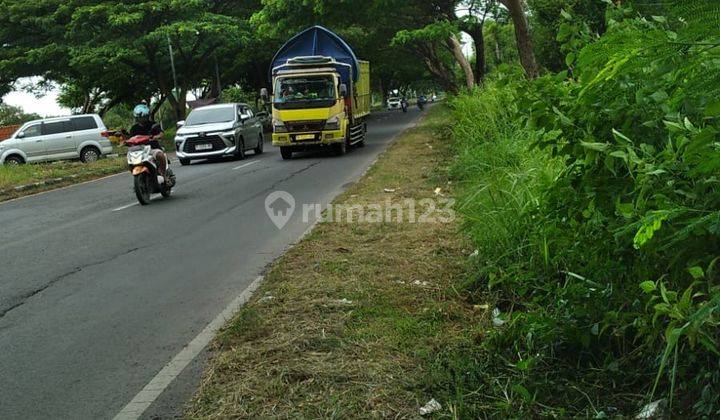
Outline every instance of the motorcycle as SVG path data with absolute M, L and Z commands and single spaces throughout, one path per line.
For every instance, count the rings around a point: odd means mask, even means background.
M 425 104 L 427 103 L 427 99 L 423 96 L 421 96 L 418 98 L 417 105 L 420 111 L 424 110 Z
M 142 135 L 126 139 L 126 134 L 122 132 L 108 133 L 106 135 L 113 135 L 122 138 L 122 144 L 128 146 L 127 158 L 128 166 L 133 176 L 134 188 L 135 195 L 141 205 L 146 205 L 150 203 L 151 194 L 159 193 L 165 198 L 170 197 L 172 189 L 175 185 L 176 181 L 175 176 L 170 166 L 170 160 L 167 159 L 166 177 L 159 175 L 158 166 L 151 152 L 152 148 L 148 143 L 152 140 L 152 136 Z
M 401 102 L 401 106 L 403 113 L 407 113 L 408 109 L 408 103 L 407 101 L 403 99 Z

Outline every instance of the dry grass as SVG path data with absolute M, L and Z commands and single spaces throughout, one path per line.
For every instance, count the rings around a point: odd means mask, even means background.
M 264 283 L 254 298 L 217 338 L 214 345 L 218 352 L 208 366 L 200 389 L 188 408 L 187 417 L 320 418 L 414 418 L 419 416 L 419 408 L 432 398 L 432 370 L 428 365 L 441 350 L 465 332 L 462 324 L 476 316 L 459 298 L 452 285 L 464 277 L 467 254 L 455 223 L 320 223 L 312 233 L 271 267 Z M 401 204 L 406 199 L 437 198 L 435 188 L 448 192 L 447 167 L 450 161 L 446 135 L 438 131 L 445 119 L 444 108 L 434 107 L 420 126 L 403 135 L 382 157 L 361 181 L 336 200 L 336 204 L 383 203 L 388 199 Z

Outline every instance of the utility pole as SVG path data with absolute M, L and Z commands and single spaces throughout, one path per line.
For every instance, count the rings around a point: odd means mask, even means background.
M 177 95 L 177 80 L 175 64 L 174 58 L 174 54 L 169 34 L 167 34 L 167 40 L 170 58 L 173 77 L 173 95 Z M 177 96 L 176 99 L 178 99 Z
M 217 85 L 218 97 L 220 97 L 222 90 L 220 77 L 219 68 L 217 57 L 216 55 L 215 58 L 215 73 Z

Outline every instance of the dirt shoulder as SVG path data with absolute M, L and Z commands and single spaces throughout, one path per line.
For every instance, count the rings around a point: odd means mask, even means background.
M 189 417 L 418 417 L 420 408 L 433 398 L 442 399 L 438 392 L 453 392 L 448 388 L 449 372 L 442 361 L 445 348 L 453 342 L 466 340 L 467 322 L 474 322 L 473 310 L 463 303 L 453 286 L 464 279 L 469 246 L 464 243 L 456 223 L 437 216 L 431 221 L 410 223 L 409 200 L 433 199 L 441 209 L 452 192 L 446 173 L 451 159 L 446 132 L 447 110 L 436 105 L 418 127 L 400 137 L 361 180 L 335 201 L 335 208 L 350 205 L 374 209 L 373 204 L 401 206 L 405 214 L 400 223 L 395 212 L 393 222 L 369 223 L 347 222 L 345 213 L 341 221 L 321 222 L 312 233 L 272 266 L 253 300 L 229 324 L 213 343 L 217 352 L 206 370 L 202 384 L 186 413 Z M 425 212 L 427 205 L 417 204 L 416 217 Z M 452 404 L 442 409 L 444 415 L 453 412 Z

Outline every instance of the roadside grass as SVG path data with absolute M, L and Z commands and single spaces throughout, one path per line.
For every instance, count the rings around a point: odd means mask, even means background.
M 442 416 L 461 415 L 467 411 L 464 405 L 466 370 L 478 364 L 464 353 L 454 351 L 475 339 L 488 326 L 489 313 L 467 305 L 455 289 L 467 273 L 468 247 L 454 222 L 409 223 L 366 223 L 320 222 L 313 232 L 271 266 L 258 293 L 216 338 L 213 346 L 216 353 L 206 369 L 200 389 L 187 408 L 187 417 L 322 418 L 360 417 L 364 418 L 419 417 L 419 409 L 434 397 L 443 404 Z M 335 205 L 399 204 L 408 213 L 407 199 L 440 198 L 436 191 L 449 196 L 453 190 L 448 178 L 450 160 L 447 108 L 441 105 L 431 109 L 422 123 L 399 138 L 368 172 L 365 177 L 337 199 Z
M 78 161 L 63 161 L 50 163 L 21 165 L 15 166 L 0 165 L 0 201 L 16 198 L 22 196 L 90 180 L 104 176 L 120 172 L 126 169 L 126 162 L 123 156 L 100 159 L 95 162 L 86 164 Z M 40 182 L 46 182 L 49 184 L 36 186 L 18 191 L 14 189 L 19 186 L 31 185 Z
M 113 152 L 120 156 L 103 158 L 95 162 L 86 164 L 79 161 L 62 161 L 14 166 L 0 165 L 0 202 L 44 191 L 51 190 L 121 172 L 127 170 L 127 165 L 125 156 L 127 148 L 113 143 Z M 167 153 L 175 153 L 174 137 L 175 129 L 167 131 L 161 144 Z M 15 188 L 21 186 L 31 186 L 20 191 Z M 38 183 L 46 183 L 43 185 L 34 185 Z

